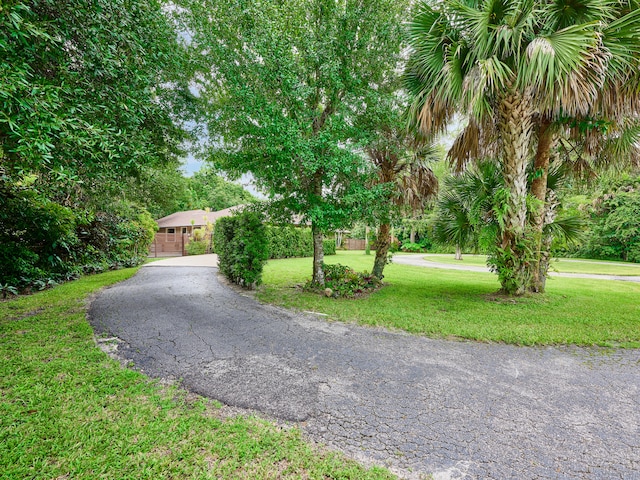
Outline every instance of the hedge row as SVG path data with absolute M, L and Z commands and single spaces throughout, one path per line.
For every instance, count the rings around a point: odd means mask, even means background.
M 109 269 L 137 265 L 145 260 L 156 229 L 156 224 L 145 209 L 126 202 L 118 202 L 105 206 L 99 211 L 80 207 L 72 209 L 55 202 L 35 191 L 8 185 L 0 180 L 0 286 L 13 292 L 35 290 L 76 277 L 80 274 L 98 272 Z
M 268 245 L 269 258 L 273 259 L 303 257 L 309 257 L 313 256 L 313 240 L 310 228 L 298 228 L 291 226 L 266 226 L 266 234 Z M 332 240 L 324 240 L 323 245 L 324 255 L 333 255 L 336 253 L 335 242 Z

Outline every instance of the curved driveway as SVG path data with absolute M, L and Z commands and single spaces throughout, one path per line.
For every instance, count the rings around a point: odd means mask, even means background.
M 393 257 L 393 263 L 430 268 L 454 270 L 482 272 L 490 272 L 489 268 L 485 266 L 460 264 L 442 263 L 424 259 L 424 254 L 402 254 Z M 626 275 L 590 274 L 582 273 L 571 273 L 555 272 L 551 271 L 547 275 L 568 278 L 578 278 L 602 280 L 615 281 L 623 281 L 640 283 L 640 276 Z M 591 262 L 598 264 L 608 264 L 601 262 Z M 573 260 L 564 259 L 565 263 Z
M 119 352 L 150 376 L 180 379 L 186 388 L 230 405 L 257 410 L 280 419 L 297 422 L 308 436 L 365 462 L 385 465 L 406 478 L 420 478 L 430 472 L 435 479 L 454 478 L 532 479 L 537 478 L 640 479 L 640 350 L 605 351 L 576 348 L 527 348 L 504 345 L 437 340 L 334 322 L 309 314 L 297 314 L 256 302 L 219 282 L 215 267 L 161 267 L 151 263 L 131 279 L 103 291 L 92 303 L 89 318 L 97 333 L 120 338 Z

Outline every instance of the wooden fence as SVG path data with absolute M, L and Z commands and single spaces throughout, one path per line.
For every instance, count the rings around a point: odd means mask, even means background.
M 346 238 L 348 239 L 343 239 L 342 243 L 344 248 L 347 250 L 365 250 L 365 240 L 363 239 L 358 239 Z
M 149 256 L 154 257 L 177 256 L 181 256 L 186 255 L 186 246 L 189 241 L 189 234 L 173 233 L 156 233 L 154 240 L 150 248 Z

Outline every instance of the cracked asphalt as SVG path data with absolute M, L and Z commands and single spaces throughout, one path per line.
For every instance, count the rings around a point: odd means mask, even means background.
M 215 267 L 154 267 L 152 263 L 130 279 L 102 291 L 91 304 L 89 317 L 96 333 L 120 338 L 118 354 L 133 361 L 135 367 L 151 376 L 179 380 L 184 387 L 228 405 L 245 408 L 299 425 L 309 438 L 339 450 L 367 464 L 384 465 L 404 478 L 471 479 L 640 479 L 640 350 L 606 350 L 569 347 L 536 348 L 431 339 L 325 320 L 318 315 L 300 314 L 262 304 L 221 283 Z

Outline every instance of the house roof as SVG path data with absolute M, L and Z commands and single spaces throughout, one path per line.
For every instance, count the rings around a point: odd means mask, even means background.
M 244 206 L 242 205 L 232 207 L 214 212 L 207 212 L 204 210 L 194 210 L 177 212 L 157 220 L 158 227 L 161 228 L 184 227 L 193 225 L 196 226 L 204 226 L 207 222 L 214 223 L 218 218 L 229 216 L 235 211 Z
M 156 221 L 159 228 L 175 228 L 192 226 L 200 227 L 206 224 L 206 221 L 213 223 L 218 219 L 223 217 L 230 216 L 236 211 L 240 210 L 246 205 L 238 205 L 214 212 L 207 212 L 204 210 L 194 210 L 177 212 L 159 219 Z M 294 214 L 291 219 L 291 223 L 298 226 L 302 225 L 311 226 L 310 222 L 302 222 L 302 216 L 298 214 Z

